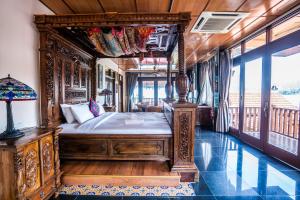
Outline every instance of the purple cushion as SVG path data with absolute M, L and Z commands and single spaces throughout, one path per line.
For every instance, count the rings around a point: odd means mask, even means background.
M 100 109 L 97 103 L 92 99 L 90 99 L 89 104 L 89 106 L 90 110 L 95 117 L 98 117 L 99 115 Z

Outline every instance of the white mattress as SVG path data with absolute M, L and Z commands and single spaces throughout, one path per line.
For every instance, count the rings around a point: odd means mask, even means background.
M 88 133 L 99 134 L 172 134 L 170 127 L 163 113 L 150 113 L 152 112 L 130 113 L 107 112 L 97 117 L 87 121 L 82 124 L 62 124 L 61 127 L 63 128 L 62 133 L 66 134 L 83 133 L 90 134 Z

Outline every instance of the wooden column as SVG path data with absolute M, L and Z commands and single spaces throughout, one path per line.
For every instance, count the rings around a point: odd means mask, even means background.
M 179 34 L 178 41 L 179 67 L 179 72 L 176 81 L 177 88 L 177 92 L 179 96 L 179 100 L 175 103 L 172 104 L 173 110 L 173 137 L 174 143 L 173 162 L 172 171 L 180 173 L 181 177 L 181 181 L 199 181 L 199 173 L 197 168 L 194 162 L 194 152 L 195 128 L 196 122 L 195 118 L 196 114 L 196 104 L 188 103 L 186 100 L 187 90 L 187 79 L 185 62 L 184 47 L 184 35 L 183 37 L 184 28 L 182 25 L 178 25 L 178 30 Z
M 184 39 L 184 35 L 183 35 L 185 27 L 181 24 L 177 26 L 178 32 L 178 56 L 179 72 L 176 78 L 176 90 L 179 96 L 178 103 L 184 103 L 188 101 L 186 101 L 186 97 L 188 90 L 187 83 L 187 79 L 188 79 L 186 74 L 185 57 Z
M 98 78 L 97 76 L 99 72 L 98 71 L 97 67 L 96 58 L 93 58 L 91 61 L 90 65 L 91 69 L 92 70 L 89 70 L 90 75 L 91 79 L 91 96 L 95 101 L 97 96 L 97 92 L 98 84 L 97 86 Z
M 168 101 L 168 102 L 172 100 L 172 89 L 171 74 L 171 57 L 168 57 L 167 59 L 168 63 L 167 70 L 167 82 L 165 86 L 166 97 L 166 101 Z

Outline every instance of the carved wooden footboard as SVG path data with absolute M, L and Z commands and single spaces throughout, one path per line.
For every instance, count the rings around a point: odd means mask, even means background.
M 172 155 L 172 135 L 140 135 L 124 134 L 120 135 L 88 134 L 60 134 L 60 155 L 61 159 L 68 159 L 91 160 L 156 160 L 165 161 L 170 160 L 170 156 Z

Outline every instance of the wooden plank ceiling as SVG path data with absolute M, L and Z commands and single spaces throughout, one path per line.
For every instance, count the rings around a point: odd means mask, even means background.
M 39 0 L 56 14 L 77 14 L 92 13 L 115 12 L 191 12 L 192 16 L 192 20 L 185 33 L 186 45 L 186 59 L 187 65 L 192 65 L 204 57 L 210 51 L 218 47 L 227 47 L 233 44 L 242 38 L 248 35 L 262 26 L 268 23 L 285 12 L 300 4 L 300 0 L 187 0 L 112 0 Z M 206 34 L 190 33 L 191 29 L 198 17 L 203 11 L 234 11 L 249 12 L 250 14 L 236 25 L 228 34 Z

